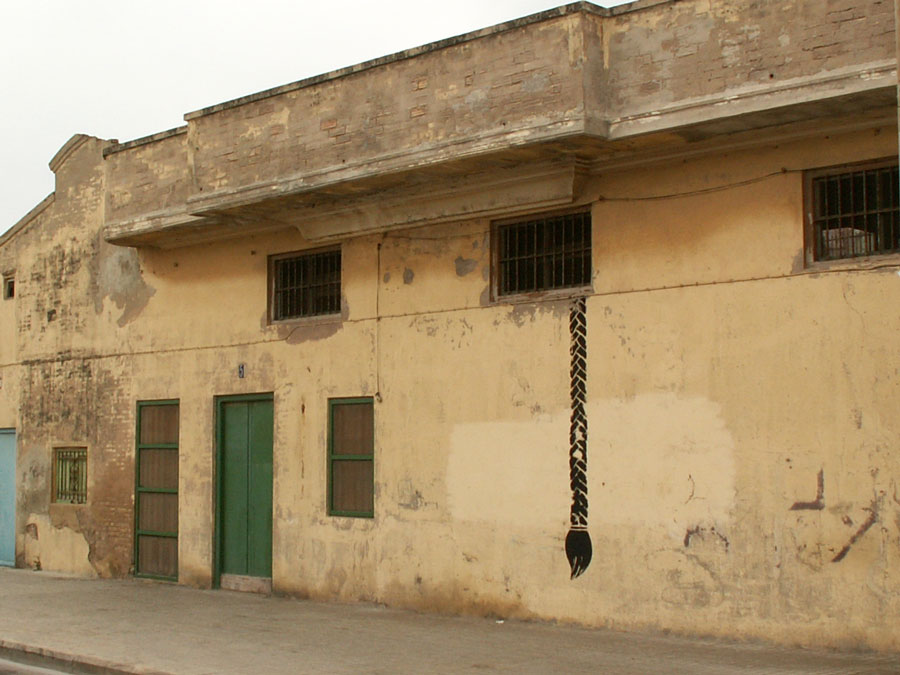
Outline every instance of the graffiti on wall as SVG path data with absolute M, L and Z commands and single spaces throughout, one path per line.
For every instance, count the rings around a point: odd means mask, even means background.
M 592 545 L 587 526 L 588 510 L 587 487 L 587 418 L 585 413 L 586 391 L 586 368 L 587 346 L 586 303 L 584 296 L 573 300 L 570 310 L 570 394 L 571 410 L 569 440 L 569 463 L 572 500 L 570 511 L 570 527 L 565 540 L 565 550 L 570 566 L 572 579 L 581 575 L 589 566 L 592 556 Z
M 852 548 L 871 528 L 879 519 L 879 515 L 885 499 L 885 493 L 882 489 L 867 508 L 863 506 L 862 510 L 868 514 L 865 520 L 850 537 L 848 541 L 834 556 L 830 562 L 839 563 L 845 558 Z M 807 510 L 820 511 L 825 509 L 824 469 L 820 469 L 817 475 L 817 491 L 815 501 L 797 501 L 793 503 L 789 510 L 794 511 L 803 511 Z M 854 524 L 849 515 L 845 514 L 841 520 L 845 525 L 850 526 Z M 900 505 L 900 500 L 895 495 L 894 500 Z M 878 474 L 876 469 L 873 475 Z
M 822 469 L 818 472 L 817 479 L 817 492 L 815 500 L 808 502 L 800 501 L 794 502 L 790 509 L 791 510 L 822 510 L 825 508 L 824 491 L 824 469 Z

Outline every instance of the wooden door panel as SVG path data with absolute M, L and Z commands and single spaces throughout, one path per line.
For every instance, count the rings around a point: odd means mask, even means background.
M 271 577 L 272 525 L 272 493 L 273 403 L 271 399 L 220 401 L 220 478 L 219 511 L 220 517 L 219 544 L 220 555 L 219 574 L 263 577 Z
M 273 407 L 271 401 L 259 401 L 250 405 L 249 434 L 249 448 L 250 460 L 248 482 L 248 551 L 247 574 L 252 576 L 271 577 L 272 525 L 272 494 L 273 472 L 272 463 L 273 441 Z
M 177 553 L 178 549 L 179 403 L 174 401 L 146 401 L 138 403 L 137 414 L 136 484 L 135 497 L 135 575 L 177 579 L 178 571 Z

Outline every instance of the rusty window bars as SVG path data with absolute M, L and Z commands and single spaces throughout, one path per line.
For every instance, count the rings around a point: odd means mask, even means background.
M 810 174 L 810 226 L 814 261 L 824 261 L 900 252 L 900 197 L 898 167 L 895 159 L 891 165 L 887 162 L 862 166 L 852 169 L 848 167 L 828 169 Z
M 270 287 L 271 291 L 270 318 L 274 321 L 340 313 L 341 299 L 341 249 L 332 249 L 299 254 L 295 253 L 277 256 L 270 258 Z
M 53 473 L 53 490 L 52 501 L 56 503 L 85 504 L 87 497 L 87 448 L 55 448 L 54 452 Z
M 590 286 L 592 273 L 591 228 L 591 215 L 589 211 L 582 212 L 548 215 L 496 225 L 495 233 L 496 295 L 503 296 L 551 290 Z

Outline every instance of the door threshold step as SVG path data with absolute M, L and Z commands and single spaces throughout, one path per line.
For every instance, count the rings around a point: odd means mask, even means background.
M 270 595 L 272 592 L 272 579 L 268 578 L 229 574 L 222 574 L 220 578 L 220 588 L 226 590 L 266 594 Z

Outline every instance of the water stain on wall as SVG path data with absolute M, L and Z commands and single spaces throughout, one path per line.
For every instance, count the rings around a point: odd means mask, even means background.
M 121 312 L 117 321 L 118 327 L 123 327 L 139 316 L 155 293 L 155 289 L 145 282 L 142 274 L 139 254 L 135 249 L 111 246 L 101 242 L 96 242 L 97 252 L 92 264 L 92 289 L 95 312 L 99 313 L 103 310 L 104 299 L 109 298 Z

